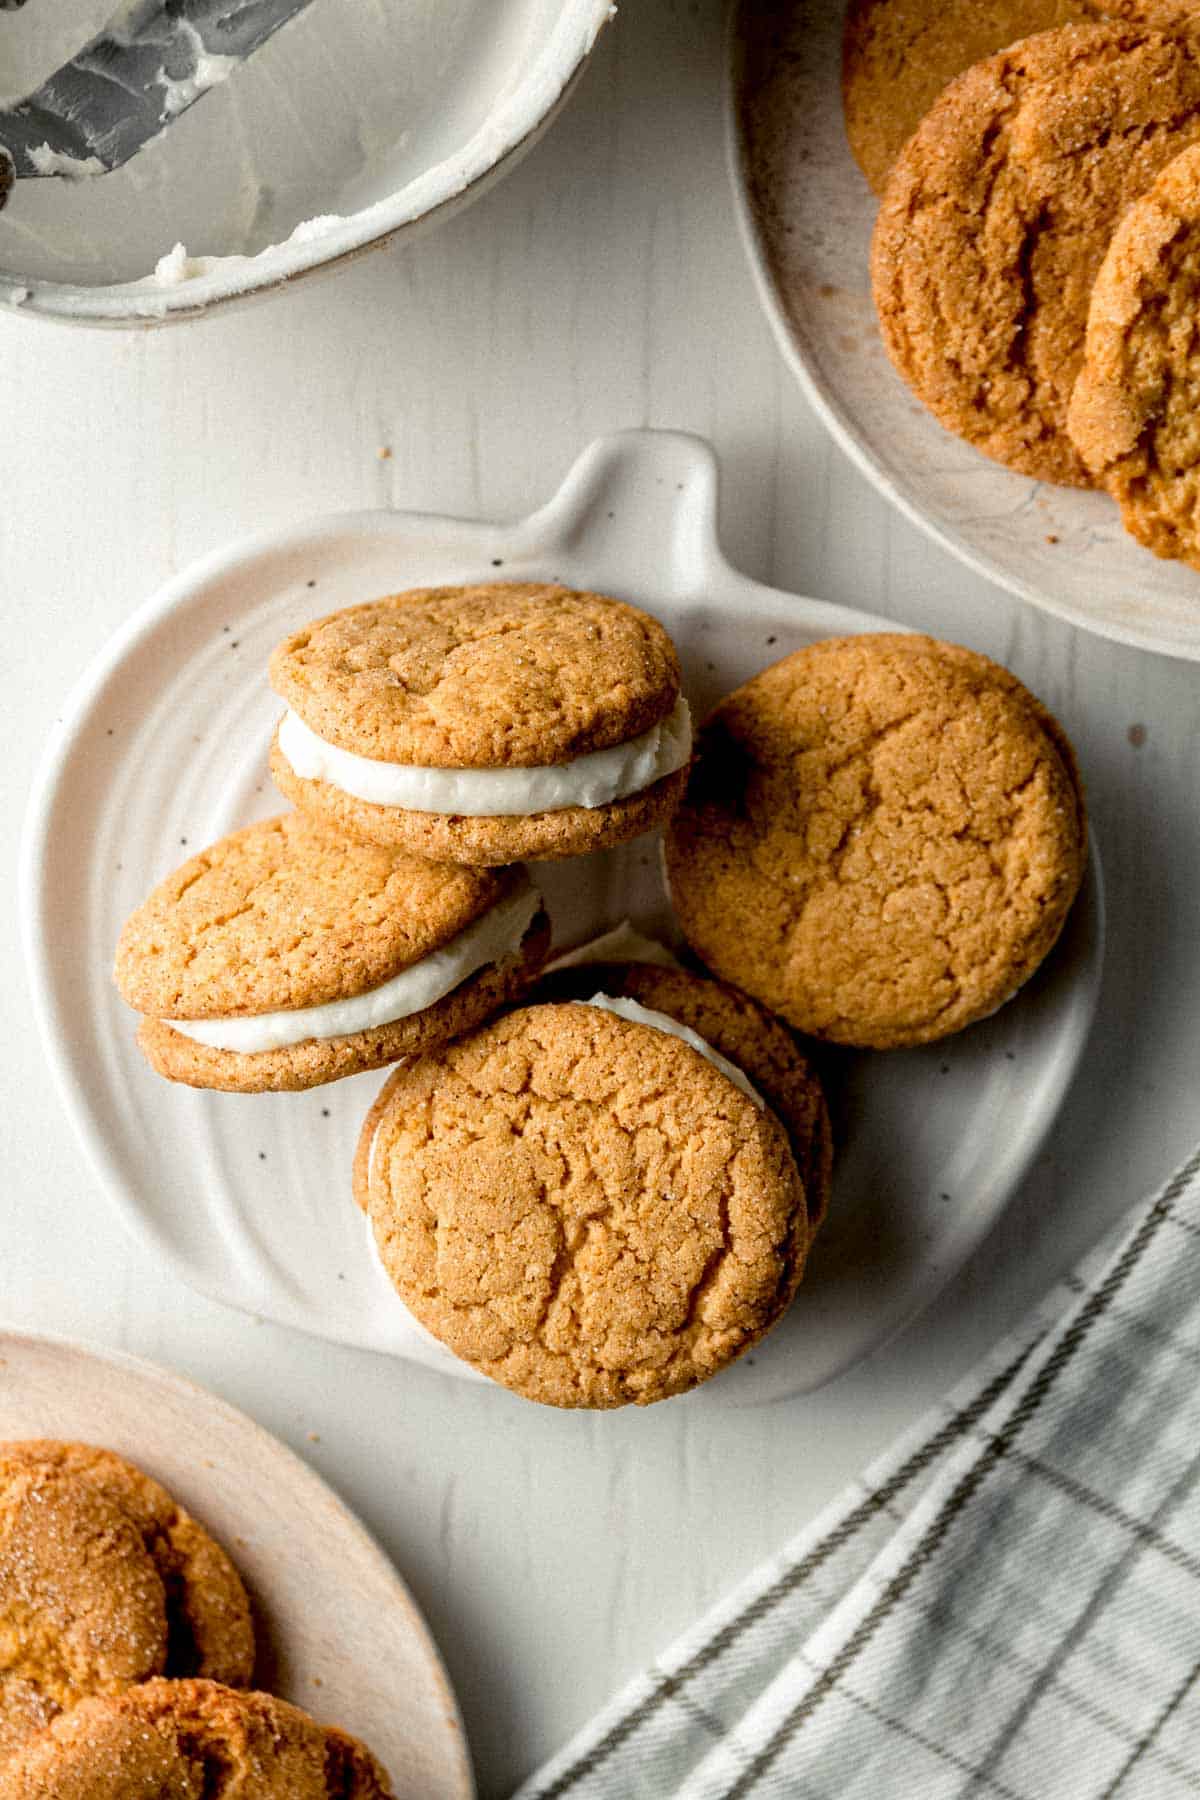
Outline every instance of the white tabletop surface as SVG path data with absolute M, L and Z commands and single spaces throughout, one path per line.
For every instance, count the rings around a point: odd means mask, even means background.
M 505 185 L 439 231 L 282 297 L 165 333 L 114 336 L 0 318 L 0 585 L 9 661 L 4 678 L 2 1020 L 0 1322 L 85 1336 L 157 1359 L 208 1384 L 288 1441 L 325 1474 L 381 1537 L 429 1615 L 461 1697 L 483 1795 L 504 1794 L 664 1641 L 815 1511 L 1000 1332 L 1131 1201 L 1165 1175 L 1197 1136 L 1199 1051 L 1200 669 L 1106 644 L 1032 611 L 966 573 L 889 510 L 826 437 L 784 371 L 756 304 L 733 222 L 721 146 L 721 0 L 629 0 L 565 117 Z M 386 505 L 499 517 L 521 514 L 548 495 L 585 441 L 619 427 L 684 426 L 712 438 L 724 462 L 723 533 L 731 558 L 763 580 L 878 612 L 983 649 L 1011 665 L 1059 712 L 1080 750 L 1106 863 L 1111 909 L 1110 967 L 1097 1030 L 1060 1122 L 1006 1220 L 929 1316 L 874 1360 L 815 1397 L 739 1413 L 698 1400 L 608 1415 L 567 1415 L 261 1324 L 183 1291 L 117 1229 L 60 1116 L 28 1015 L 13 897 L 18 834 L 31 772 L 64 693 L 116 625 L 166 576 L 236 533 L 332 508 Z

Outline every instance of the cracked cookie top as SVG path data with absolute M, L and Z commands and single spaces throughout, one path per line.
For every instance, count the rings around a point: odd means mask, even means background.
M 538 1001 L 589 1000 L 596 994 L 629 1000 L 681 1022 L 742 1071 L 784 1124 L 804 1186 L 806 1211 L 814 1234 L 827 1212 L 832 1170 L 832 1132 L 821 1081 L 788 1028 L 757 1002 L 727 984 L 682 970 L 642 962 L 606 963 L 583 962 L 544 975 L 532 997 Z
M 323 1728 L 297 1707 L 263 1693 L 240 1693 L 206 1680 L 152 1680 L 115 1698 L 84 1701 L 10 1759 L 0 1762 L 0 1800 L 225 1800 L 392 1800 L 393 1790 L 383 1769 L 363 1746 L 340 1731 Z
M 1084 873 L 1087 837 L 1082 793 L 1071 748 L 1057 723 L 1015 677 L 982 655 L 921 636 L 879 634 L 820 642 L 773 665 L 722 701 L 703 726 L 686 800 L 668 830 L 666 858 L 672 900 L 683 934 L 703 962 L 805 1032 L 844 1044 L 888 1049 L 942 1038 L 996 1009 L 1030 976 L 1057 939 Z
M 623 602 L 550 584 L 496 583 L 414 590 L 339 611 L 293 633 L 272 653 L 271 685 L 317 736 L 338 748 L 375 760 L 444 769 L 549 766 L 625 743 L 667 718 L 680 694 L 680 670 L 674 646 L 664 628 L 651 616 Z
M 1127 211 L 1114 237 L 1092 293 L 1084 365 L 1072 396 L 1069 423 L 1073 439 L 1093 472 L 1120 504 L 1126 529 L 1156 554 L 1200 565 L 1200 345 L 1195 327 L 1200 296 L 1200 145 L 1193 145 L 1167 165 L 1147 194 Z
M 893 363 L 940 422 L 1004 464 L 1040 479 L 1087 486 L 1092 478 L 1066 432 L 1067 408 L 1081 362 L 1092 286 L 1118 221 L 1174 154 L 1200 138 L 1200 36 L 1116 22 L 1064 26 L 1018 42 L 966 71 L 941 94 L 901 153 L 888 180 L 872 245 L 872 281 L 883 338 Z
M 847 13 L 843 50 L 842 81 L 846 131 L 852 152 L 875 193 L 883 195 L 890 170 L 927 111 L 953 79 L 972 66 L 1020 40 L 1065 24 L 1115 19 L 1160 24 L 1186 16 L 1189 0 L 851 0 Z
M 367 1123 L 368 1209 L 382 1263 L 409 1310 L 456 1354 L 527 1398 L 558 1406 L 595 1408 L 651 1402 L 684 1392 L 726 1366 L 775 1323 L 795 1293 L 810 1238 L 803 1186 L 782 1125 L 696 1050 L 663 1032 L 583 1004 L 528 1006 L 441 1051 L 397 1068 Z
M 199 1020 L 315 1006 L 365 993 L 447 943 L 499 900 L 519 877 L 515 870 L 472 869 L 427 861 L 400 850 L 342 840 L 294 813 L 240 829 L 193 857 L 162 882 L 127 921 L 118 944 L 115 975 L 122 997 L 138 1011 L 153 1018 Z
M 241 1581 L 223 1551 L 159 1484 L 109 1451 L 78 1444 L 34 1441 L 0 1445 L 0 1757 L 91 1694 L 111 1694 L 156 1675 L 205 1675 L 234 1685 L 250 1681 L 253 1672 L 254 1642 L 249 1606 Z

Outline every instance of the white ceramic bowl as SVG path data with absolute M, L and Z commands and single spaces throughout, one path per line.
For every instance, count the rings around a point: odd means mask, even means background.
M 313 0 L 313 5 L 122 169 L 81 183 L 47 179 L 19 183 L 0 217 L 0 303 L 37 315 L 93 324 L 145 324 L 194 314 L 220 302 L 268 290 L 416 228 L 466 202 L 527 149 L 559 108 L 615 7 L 610 0 L 407 0 L 393 7 L 350 0 Z M 85 0 L 57 17 L 36 6 L 5 18 L 3 86 L 25 90 L 73 52 L 111 11 L 111 0 Z M 171 282 L 147 278 L 178 242 L 216 266 Z
M 877 204 L 849 151 L 843 125 L 840 76 L 843 5 L 838 0 L 732 0 L 727 119 L 730 166 L 743 236 L 758 290 L 785 360 L 834 437 L 882 493 L 930 536 L 973 569 L 1024 600 L 1101 636 L 1181 658 L 1200 660 L 1200 575 L 1183 565 L 1161 562 L 1124 532 L 1117 508 L 1106 495 L 1042 484 L 1001 467 L 938 425 L 891 367 L 878 332 L 868 273 L 868 252 Z

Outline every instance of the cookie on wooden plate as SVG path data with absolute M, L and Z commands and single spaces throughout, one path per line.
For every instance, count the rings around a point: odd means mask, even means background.
M 1129 209 L 1117 229 L 1093 289 L 1083 367 L 1072 397 L 1068 421 L 1073 439 L 1091 470 L 1120 504 L 1125 528 L 1157 555 L 1200 566 L 1200 340 L 1200 144 L 1169 162 L 1147 194 Z
M 642 611 L 613 599 L 546 584 L 485 584 L 411 591 L 340 611 L 292 634 L 271 657 L 271 683 L 289 706 L 272 746 L 271 769 L 277 785 L 296 806 L 352 836 L 440 860 L 479 866 L 579 855 L 624 842 L 660 823 L 679 797 L 692 741 L 675 648 L 662 626 Z
M 1036 969 L 1057 940 L 1082 879 L 1086 854 L 1086 815 L 1074 757 L 1061 727 L 1013 675 L 978 653 L 916 635 L 869 634 L 819 642 L 768 668 L 721 702 L 702 727 L 687 795 L 667 834 L 666 861 L 672 901 L 681 930 L 701 961 L 804 1032 L 841 1044 L 891 1049 L 937 1040 L 996 1010 Z
M 143 1016 L 138 1045 L 159 1074 L 193 1086 L 243 1092 L 307 1088 L 388 1063 L 447 1041 L 519 996 L 539 970 L 549 945 L 549 923 L 539 896 L 521 867 L 496 871 L 436 864 L 395 849 L 344 841 L 297 813 L 243 828 L 192 858 L 160 884 L 125 924 L 116 952 L 116 981 L 125 1000 Z
M 942 424 L 1007 466 L 1038 479 L 1087 486 L 1093 479 L 1066 431 L 1068 402 L 1081 365 L 1090 296 L 1111 238 L 1127 207 L 1145 193 L 1169 159 L 1200 138 L 1200 34 L 1121 23 L 1069 25 L 1024 40 L 972 67 L 943 91 L 903 150 L 888 181 L 872 244 L 872 283 L 884 343 L 896 368 Z
M 59 1715 L 90 1695 L 113 1694 L 156 1675 L 209 1677 L 236 1686 L 250 1682 L 256 1647 L 247 1596 L 232 1563 L 211 1537 L 158 1483 L 110 1451 L 76 1443 L 34 1440 L 0 1444 L 0 1759 Z
M 726 1367 L 777 1322 L 795 1295 L 812 1235 L 804 1187 L 784 1127 L 736 1066 L 619 999 L 603 1003 L 530 1005 L 394 1072 L 364 1127 L 357 1168 L 379 1257 L 397 1292 L 417 1321 L 464 1361 L 529 1399 L 564 1407 L 602 1408 L 657 1401 L 686 1391 Z
M 0 1764 L 0 1800 L 168 1800 L 320 1800 L 394 1800 L 394 1789 L 382 1767 L 365 1747 L 341 1731 L 324 1728 L 295 1706 L 266 1694 L 239 1692 L 206 1680 L 152 1680 L 115 1698 L 86 1700 Z

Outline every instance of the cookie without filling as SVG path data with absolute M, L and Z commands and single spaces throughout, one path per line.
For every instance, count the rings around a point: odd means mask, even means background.
M 0 1444 L 0 1758 L 90 1694 L 113 1694 L 156 1675 L 209 1677 L 233 1685 L 245 1685 L 252 1678 L 255 1650 L 249 1603 L 241 1582 L 225 1553 L 159 1484 L 110 1451 L 79 1444 L 37 1441 Z
M 852 152 L 873 190 L 881 196 L 895 161 L 927 111 L 952 80 L 973 65 L 1027 37 L 1068 24 L 1114 19 L 1159 24 L 1187 15 L 1187 0 L 1006 0 L 852 0 L 847 12 L 843 49 L 842 83 L 846 133 Z
M 400 851 L 340 840 L 302 816 L 290 813 L 235 832 L 194 857 L 159 885 L 123 928 L 116 955 L 116 983 L 127 1002 L 145 1016 L 138 1043 L 158 1072 L 191 1085 L 246 1091 L 307 1087 L 384 1064 L 445 1041 L 518 996 L 536 973 L 548 948 L 549 922 L 523 870 L 485 871 L 432 863 Z
M 896 368 L 942 424 L 1014 470 L 1048 481 L 1089 486 L 1092 478 L 1067 433 L 1067 407 L 1082 360 L 1090 294 L 1114 231 L 1128 206 L 1145 193 L 1167 160 L 1200 137 L 1200 35 L 1116 22 L 1067 26 L 1026 39 L 969 69 L 941 94 L 901 153 L 888 182 L 872 242 L 872 283 L 884 343 Z
M 1167 165 L 1149 192 L 1126 213 L 1113 239 L 1093 289 L 1083 367 L 1072 397 L 1068 421 L 1073 439 L 1091 470 L 1120 504 L 1126 529 L 1157 555 L 1200 566 L 1200 145 L 1192 146 Z
M 207 1680 L 152 1680 L 115 1698 L 86 1700 L 0 1765 L 0 1800 L 328 1800 L 394 1800 L 394 1791 L 383 1769 L 367 1749 L 341 1731 L 322 1727 L 299 1708 L 266 1694 L 237 1692 Z
M 1030 976 L 1057 940 L 1082 878 L 1086 853 L 1085 813 L 1073 755 L 1061 728 L 1013 675 L 976 653 L 916 635 L 871 634 L 816 643 L 767 669 L 721 702 L 701 730 L 689 792 L 667 835 L 666 860 L 672 901 L 683 934 L 703 963 L 803 1031 L 839 1043 L 888 1049 L 934 1041 L 997 1009 Z
M 499 584 L 411 591 L 347 609 L 292 634 L 271 657 L 271 682 L 289 707 L 272 748 L 271 771 L 278 786 L 299 808 L 364 841 L 406 847 L 418 855 L 485 866 L 531 857 L 565 857 L 624 841 L 658 823 L 680 793 L 691 740 L 675 647 L 657 620 L 623 602 L 550 584 Z
M 366 1171 L 368 1211 L 382 1264 L 410 1312 L 456 1354 L 527 1398 L 564 1407 L 610 1407 L 680 1394 L 722 1369 L 775 1323 L 795 1295 L 811 1234 L 800 1175 L 781 1123 L 693 1048 L 666 1033 L 584 1004 L 525 1006 L 438 1053 L 414 1060 L 394 1072 L 364 1128 L 358 1171 Z

